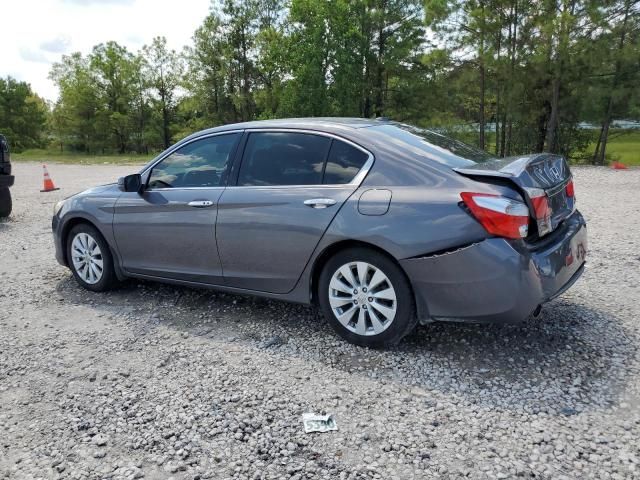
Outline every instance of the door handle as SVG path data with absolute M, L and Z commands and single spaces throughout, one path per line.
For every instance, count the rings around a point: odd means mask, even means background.
M 192 201 L 187 204 L 189 206 L 197 208 L 203 208 L 211 206 L 215 203 L 214 202 L 207 200 L 195 200 L 197 201 Z
M 318 209 L 326 208 L 335 204 L 336 204 L 336 200 L 329 198 L 316 198 L 312 199 L 304 200 L 304 204 L 310 207 Z

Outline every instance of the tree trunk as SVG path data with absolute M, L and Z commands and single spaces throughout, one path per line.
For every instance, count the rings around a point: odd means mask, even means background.
M 506 141 L 506 128 L 507 118 L 506 113 L 504 113 L 502 119 L 501 137 L 500 140 L 500 152 L 499 156 L 501 157 L 505 157 Z
M 480 149 L 485 149 L 485 86 L 485 70 L 484 65 L 481 65 L 480 70 L 480 87 L 481 91 L 480 95 L 479 116 L 479 145 Z
M 169 113 L 167 108 L 166 105 L 163 105 L 163 135 L 164 147 L 165 149 L 169 147 L 171 143 L 170 139 L 169 128 Z
M 162 105 L 162 122 L 163 140 L 164 148 L 166 149 L 170 146 L 169 123 L 169 112 L 167 106 L 166 92 L 163 87 L 160 93 Z
M 509 47 L 510 53 L 510 65 L 511 79 L 515 78 L 515 71 L 517 44 L 518 7 L 518 0 L 514 0 L 511 13 L 512 13 L 509 25 L 509 37 L 510 43 Z M 510 156 L 512 148 L 512 140 L 513 124 L 511 103 L 513 99 L 511 94 L 509 94 L 505 103 L 505 119 L 503 123 L 503 131 L 506 125 L 506 134 L 503 132 L 502 147 L 502 156 Z
M 366 5 L 362 5 L 363 11 L 361 12 L 360 33 L 361 37 L 359 58 L 362 63 L 362 75 L 360 78 L 361 85 L 360 86 L 361 92 L 360 115 L 365 118 L 369 118 L 371 114 L 370 85 L 369 60 L 369 48 L 371 34 L 370 33 L 370 28 L 367 28 L 366 20 L 367 16 L 367 9 Z
M 599 156 L 600 149 L 604 127 L 604 123 L 601 127 L 596 146 L 592 159 L 592 163 L 597 164 Z
M 479 64 L 480 76 L 480 93 L 479 116 L 479 148 L 484 150 L 486 145 L 485 138 L 485 84 L 484 43 L 485 26 L 484 23 L 484 1 L 481 0 L 482 24 L 480 28 Z
M 494 152 L 496 156 L 499 156 L 500 134 L 500 94 L 499 89 L 497 93 L 496 103 L 495 126 L 495 145 Z
M 544 110 L 538 117 L 537 138 L 535 150 L 537 152 L 543 152 L 544 148 L 546 136 L 546 132 L 548 112 L 546 106 Z
M 600 139 L 599 142 L 600 146 L 600 150 L 598 153 L 598 157 L 596 160 L 596 164 L 601 165 L 605 165 L 605 160 L 606 148 L 608 140 L 608 135 L 611 121 L 612 105 L 611 97 L 609 100 L 609 108 L 607 116 L 604 121 L 602 126 Z
M 384 69 L 383 60 L 385 52 L 384 18 L 382 15 L 378 28 L 378 55 L 376 68 L 375 91 L 375 116 L 380 117 L 384 115 L 383 80 Z M 384 0 L 381 3 L 380 8 L 381 16 L 386 8 L 386 3 Z
M 496 94 L 496 102 L 495 125 L 495 155 L 499 157 L 500 133 L 500 122 L 501 92 L 502 88 L 501 75 L 497 73 L 496 78 L 497 85 Z M 498 34 L 496 47 L 497 53 L 497 58 L 498 72 L 501 72 L 500 65 L 501 55 L 501 51 L 502 29 L 499 29 Z M 502 25 L 503 19 L 501 14 L 500 19 Z
M 559 98 L 561 86 L 567 58 L 570 39 L 570 25 L 567 24 L 566 13 L 573 17 L 575 9 L 576 0 L 570 0 L 570 4 L 564 3 L 560 17 L 561 19 L 557 50 L 556 55 L 556 62 L 553 74 L 549 121 L 548 120 L 545 143 L 545 151 L 554 153 L 558 151 L 558 142 L 559 114 Z
M 549 152 L 555 152 L 557 148 L 557 137 L 556 133 L 558 125 L 559 109 L 559 96 L 561 80 L 558 73 L 552 80 L 552 94 L 550 106 L 550 112 L 549 119 L 546 130 L 545 147 L 544 151 Z

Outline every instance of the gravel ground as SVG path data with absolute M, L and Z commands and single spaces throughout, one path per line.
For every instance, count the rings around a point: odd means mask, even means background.
M 50 172 L 61 191 L 42 194 L 40 165 L 16 163 L 15 214 L 0 225 L 0 478 L 143 478 L 152 479 L 258 478 L 397 479 L 424 478 L 640 478 L 640 365 L 638 357 L 640 300 L 639 203 L 640 169 L 618 172 L 600 168 L 574 168 L 578 205 L 589 221 L 589 265 L 582 279 L 562 297 L 546 306 L 541 318 L 517 327 L 440 324 L 422 327 L 394 350 L 373 351 L 343 343 L 313 308 L 228 294 L 133 281 L 106 295 L 80 290 L 67 270 L 55 263 L 50 227 L 52 205 L 64 196 L 133 171 L 132 167 L 50 165 Z M 309 411 L 334 413 L 338 432 L 304 434 L 301 413 Z

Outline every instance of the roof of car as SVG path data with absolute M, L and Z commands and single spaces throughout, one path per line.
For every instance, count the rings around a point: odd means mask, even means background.
M 311 117 L 307 118 L 294 118 L 263 120 L 253 121 L 224 125 L 197 132 L 198 135 L 215 132 L 240 129 L 267 128 L 298 128 L 302 129 L 306 128 L 311 129 L 334 128 L 347 128 L 356 129 L 370 127 L 379 124 L 381 120 L 360 118 L 338 117 Z

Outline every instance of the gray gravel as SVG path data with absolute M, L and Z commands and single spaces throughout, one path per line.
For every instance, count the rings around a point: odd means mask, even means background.
M 429 478 L 640 478 L 640 384 L 638 350 L 640 329 L 639 170 L 617 172 L 601 168 L 574 168 L 578 205 L 589 221 L 589 265 L 582 279 L 568 293 L 546 306 L 540 319 L 514 327 L 439 324 L 423 327 L 392 351 L 371 351 L 342 342 L 313 308 L 226 294 L 133 281 L 106 295 L 84 292 L 54 259 L 50 225 L 52 204 L 71 193 L 135 170 L 131 167 L 50 165 L 50 172 L 61 191 L 41 194 L 41 166 L 16 163 L 15 210 L 11 219 L 0 223 L 0 478 L 95 478 L 132 479 L 263 478 L 392 479 Z M 321 434 L 304 434 L 300 416 L 307 411 L 334 413 L 339 431 Z

